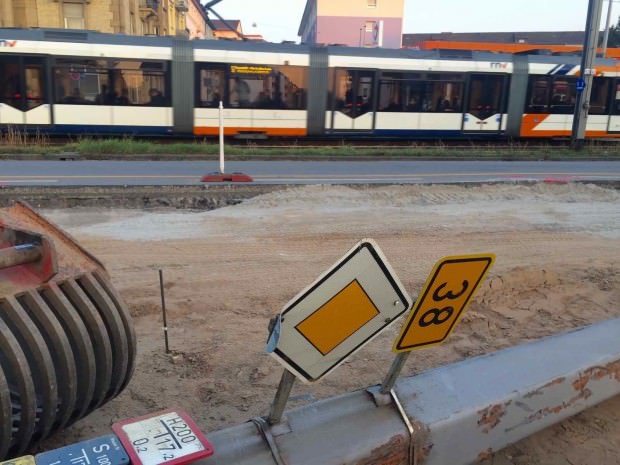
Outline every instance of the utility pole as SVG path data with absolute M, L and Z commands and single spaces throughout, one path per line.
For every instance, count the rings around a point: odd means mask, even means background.
M 594 74 L 595 74 L 594 63 L 597 52 L 603 0 L 590 0 L 589 2 L 585 34 L 584 46 L 582 51 L 581 70 L 581 75 L 578 85 L 578 90 L 572 129 L 572 133 L 571 146 L 577 150 L 581 150 L 585 143 L 585 133 Z
M 606 24 L 603 42 L 602 45 L 602 57 L 605 58 L 606 56 L 608 45 L 609 36 L 610 28 L 611 17 L 613 2 L 614 4 L 613 0 L 608 0 L 609 4 L 608 6 Z

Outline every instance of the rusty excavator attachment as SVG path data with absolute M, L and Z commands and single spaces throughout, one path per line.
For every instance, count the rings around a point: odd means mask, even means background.
M 103 265 L 64 231 L 38 214 L 25 203 L 19 202 L 8 208 L 0 210 L 0 459 L 18 456 L 54 432 L 67 426 L 114 398 L 126 387 L 132 375 L 136 352 L 136 337 L 128 309 L 115 290 Z

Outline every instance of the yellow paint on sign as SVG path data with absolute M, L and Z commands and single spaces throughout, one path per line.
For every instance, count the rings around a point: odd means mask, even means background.
M 295 327 L 318 351 L 325 355 L 329 353 L 372 319 L 379 314 L 379 311 L 363 289 L 357 280 L 354 280 L 325 304 Z
M 9 461 L 1 462 L 0 461 L 0 465 L 35 465 L 35 460 L 34 456 L 30 455 L 26 455 L 28 456 L 23 456 Z
M 405 352 L 433 345 L 441 344 L 450 334 L 458 322 L 493 263 L 496 257 L 492 254 L 470 255 L 443 258 L 436 264 L 403 328 L 393 347 L 394 352 Z

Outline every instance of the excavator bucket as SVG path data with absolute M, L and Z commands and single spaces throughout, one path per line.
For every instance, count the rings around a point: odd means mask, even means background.
M 80 246 L 76 240 L 24 203 L 19 202 L 6 209 L 0 209 L 0 459 L 18 456 L 52 433 L 69 425 L 118 395 L 127 385 L 133 372 L 136 352 L 136 337 L 128 309 L 113 287 L 102 263 Z

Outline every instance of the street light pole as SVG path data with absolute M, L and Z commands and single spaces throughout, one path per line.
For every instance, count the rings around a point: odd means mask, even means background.
M 602 46 L 602 57 L 605 58 L 606 56 L 608 45 L 609 36 L 611 19 L 612 8 L 613 4 L 613 0 L 608 0 L 609 4 L 608 7 L 606 23 L 605 31 Z
M 577 150 L 581 150 L 585 143 L 585 135 L 589 106 L 594 74 L 595 74 L 594 63 L 597 54 L 598 42 L 603 0 L 589 0 L 584 43 L 582 54 L 581 67 L 581 79 L 583 79 L 585 86 L 582 91 L 578 91 L 576 102 L 572 130 L 571 146 Z

